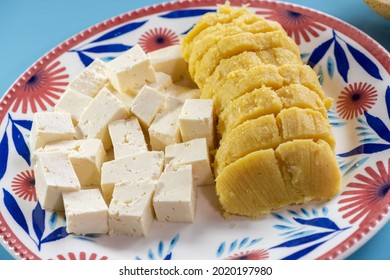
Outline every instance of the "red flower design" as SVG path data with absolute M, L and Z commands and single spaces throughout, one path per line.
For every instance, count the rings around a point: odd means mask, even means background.
M 92 253 L 88 258 L 85 252 L 80 252 L 78 257 L 74 254 L 76 253 L 70 252 L 66 255 L 68 256 L 61 255 L 57 255 L 57 259 L 60 260 L 105 260 L 109 259 L 105 256 L 98 258 L 96 253 Z
M 11 185 L 12 191 L 21 198 L 25 200 L 32 201 L 37 201 L 37 199 L 35 187 L 35 182 L 34 171 L 32 170 L 27 170 L 25 171 L 20 173 L 13 178 Z
M 377 91 L 372 85 L 365 83 L 360 82 L 358 83 L 355 82 L 354 84 L 350 84 L 346 87 L 344 89 L 339 96 L 336 103 L 336 109 L 341 118 L 347 119 L 351 119 L 355 118 L 372 107 L 375 103 L 377 99 Z
M 226 259 L 233 260 L 263 260 L 268 259 L 269 255 L 267 250 L 263 249 L 259 250 L 257 250 L 242 252 L 239 253 L 229 257 Z
M 64 80 L 68 78 L 69 74 L 64 74 L 66 67 L 59 67 L 60 63 L 61 62 L 57 61 L 49 65 L 46 68 L 38 70 L 24 85 L 21 90 L 16 96 L 12 110 L 14 113 L 22 106 L 22 112 L 26 113 L 30 105 L 32 112 L 37 112 L 37 104 L 42 111 L 47 109 L 45 103 L 52 107 L 56 104 L 52 101 L 59 99 L 60 94 L 63 93 L 68 83 Z
M 340 195 L 344 198 L 338 202 L 343 206 L 339 208 L 340 212 L 346 211 L 342 218 L 350 218 L 350 223 L 353 224 L 363 217 L 366 216 L 364 220 L 359 224 L 363 225 L 366 221 L 370 221 L 372 216 L 382 209 L 383 209 L 386 203 L 389 203 L 390 199 L 390 160 L 389 158 L 387 170 L 383 162 L 379 161 L 376 163 L 377 171 L 370 167 L 366 167 L 365 170 L 369 176 L 359 174 L 354 177 L 361 182 L 352 182 L 347 185 L 348 190 L 345 191 Z
M 138 43 L 142 47 L 145 52 L 149 52 L 165 47 L 177 44 L 179 43 L 179 38 L 177 34 L 173 31 L 167 28 L 163 28 L 159 27 L 161 28 L 155 28 L 148 31 L 141 36 Z
M 268 19 L 274 20 L 280 23 L 284 29 L 285 29 L 289 36 L 293 38 L 298 45 L 301 43 L 301 38 L 302 36 L 306 43 L 310 41 L 309 34 L 317 38 L 319 35 L 317 31 L 323 31 L 326 29 L 324 26 L 313 20 L 311 16 L 294 11 L 279 7 L 275 7 L 274 9 L 265 11 L 258 11 L 255 13 L 263 16 Z

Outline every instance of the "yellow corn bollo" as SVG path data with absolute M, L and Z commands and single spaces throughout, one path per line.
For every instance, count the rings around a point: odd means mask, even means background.
M 216 190 L 220 203 L 226 214 L 232 214 L 255 217 L 286 205 L 303 203 L 313 200 L 329 200 L 340 191 L 341 175 L 334 152 L 336 143 L 327 115 L 327 110 L 331 107 L 332 101 L 324 92 L 313 69 L 302 63 L 297 45 L 277 23 L 268 21 L 253 14 L 246 8 L 233 8 L 228 5 L 221 5 L 216 13 L 210 13 L 204 16 L 200 20 L 182 41 L 184 59 L 188 61 L 191 75 L 201 90 L 201 98 L 213 98 L 220 142 L 215 154 L 214 167 L 216 178 Z

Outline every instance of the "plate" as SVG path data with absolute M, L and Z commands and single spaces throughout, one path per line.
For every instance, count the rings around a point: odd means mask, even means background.
M 146 52 L 177 43 L 192 27 L 203 14 L 216 9 L 216 4 L 224 1 L 199 0 L 166 3 L 144 8 L 121 15 L 91 27 L 58 46 L 39 60 L 18 79 L 5 95 L 0 104 L 0 234 L 8 245 L 20 258 L 27 259 L 341 259 L 347 257 L 373 236 L 389 218 L 390 200 L 390 55 L 378 44 L 362 32 L 335 18 L 301 6 L 271 1 L 243 1 L 249 4 L 252 11 L 267 18 L 279 21 L 299 46 L 303 61 L 314 68 L 326 93 L 335 99 L 333 106 L 328 113 L 337 141 L 337 159 L 343 176 L 341 193 L 331 201 L 310 203 L 285 207 L 255 220 L 234 216 L 224 219 L 213 187 L 197 187 L 196 221 L 192 224 L 164 223 L 154 221 L 148 236 L 144 238 L 88 235 L 82 237 L 66 234 L 64 215 L 42 210 L 35 193 L 34 173 L 30 165 L 30 152 L 27 145 L 33 112 L 50 111 L 63 92 L 70 80 L 94 59 L 98 57 L 108 61 L 138 43 Z M 242 5 L 242 1 L 230 1 L 233 6 Z

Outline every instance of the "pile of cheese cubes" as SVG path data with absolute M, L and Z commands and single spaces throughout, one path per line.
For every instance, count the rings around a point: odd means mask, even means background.
M 210 165 L 209 151 L 214 147 L 214 129 L 213 100 L 199 100 L 200 93 L 186 77 L 187 65 L 182 57 L 180 46 L 174 45 L 147 54 L 137 45 L 113 60 L 106 63 L 98 58 L 72 80 L 52 112 L 36 113 L 33 118 L 33 124 L 30 136 L 30 146 L 35 174 L 37 196 L 42 207 L 47 210 L 65 211 L 68 232 L 80 235 L 109 233 L 139 236 L 146 236 L 155 216 L 159 221 L 178 222 L 194 222 L 196 186 L 214 184 L 214 179 Z

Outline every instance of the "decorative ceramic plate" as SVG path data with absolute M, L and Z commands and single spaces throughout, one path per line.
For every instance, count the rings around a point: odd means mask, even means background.
M 336 153 L 343 177 L 341 193 L 329 202 L 289 206 L 255 220 L 234 216 L 228 219 L 222 217 L 214 187 L 198 187 L 196 221 L 192 224 L 162 223 L 155 220 L 146 238 L 98 236 L 93 235 L 82 237 L 66 234 L 64 216 L 42 210 L 35 193 L 34 173 L 30 164 L 30 153 L 27 143 L 33 113 L 39 111 L 50 111 L 63 92 L 69 81 L 97 57 L 107 61 L 138 43 L 147 52 L 166 46 L 179 43 L 180 37 L 187 33 L 203 13 L 216 10 L 216 4 L 224 1 L 197 0 L 162 4 L 127 13 L 106 21 L 80 33 L 46 54 L 21 76 L 5 95 L 0 104 L 0 201 L 0 234 L 8 245 L 20 258 L 31 259 L 326 259 L 345 258 L 372 237 L 389 218 L 390 196 L 390 55 L 380 46 L 366 35 L 345 23 L 324 14 L 294 5 L 269 1 L 231 1 L 232 6 L 248 2 L 252 11 L 267 18 L 279 21 L 300 47 L 303 61 L 312 66 L 318 74 L 326 93 L 334 99 L 334 106 L 328 113 L 337 141 Z

